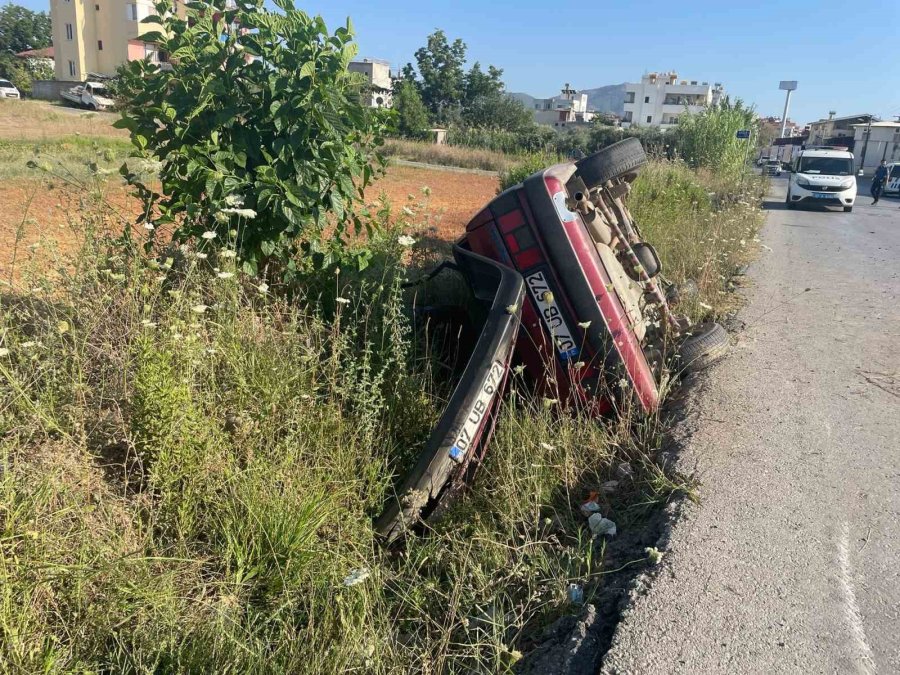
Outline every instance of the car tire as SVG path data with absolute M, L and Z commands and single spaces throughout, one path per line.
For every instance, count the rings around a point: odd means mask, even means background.
M 683 341 L 678 350 L 678 357 L 677 368 L 683 371 L 694 371 L 704 368 L 726 353 L 730 343 L 727 331 L 719 323 L 710 323 L 693 328 L 690 335 Z
M 854 207 L 850 206 L 848 207 L 844 207 L 843 210 L 845 213 L 849 213 L 852 212 L 853 208 Z
M 785 204 L 786 209 L 791 210 L 795 209 L 794 208 L 794 203 L 792 202 L 790 192 L 788 192 L 786 197 Z
M 610 180 L 631 174 L 636 175 L 641 167 L 647 163 L 647 158 L 640 141 L 636 138 L 628 138 L 612 144 L 576 162 L 576 174 L 585 184 L 590 189 L 600 186 Z

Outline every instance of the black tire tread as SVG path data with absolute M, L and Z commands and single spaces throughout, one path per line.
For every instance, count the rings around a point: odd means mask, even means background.
M 636 138 L 627 138 L 612 144 L 576 162 L 577 174 L 584 182 L 589 189 L 600 186 L 610 180 L 629 174 L 637 173 L 640 167 L 647 163 L 647 158 L 640 141 Z
M 692 334 L 684 340 L 678 350 L 679 360 L 679 368 L 686 370 L 697 370 L 706 366 L 722 356 L 727 352 L 730 343 L 727 331 L 718 322 L 701 326 L 694 330 Z

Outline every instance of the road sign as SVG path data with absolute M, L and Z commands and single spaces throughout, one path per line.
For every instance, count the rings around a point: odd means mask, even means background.
M 750 130 L 738 130 L 736 133 L 736 137 L 739 139 L 746 139 L 750 138 L 751 133 Z

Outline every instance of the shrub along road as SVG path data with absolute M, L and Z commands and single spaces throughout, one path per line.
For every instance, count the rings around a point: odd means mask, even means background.
M 735 350 L 706 376 L 682 429 L 689 436 L 679 461 L 684 472 L 699 472 L 703 505 L 689 508 L 674 529 L 661 569 L 648 593 L 637 598 L 625 613 L 604 662 L 603 673 L 900 672 L 900 649 L 896 631 L 900 621 L 900 454 L 896 451 L 900 430 L 900 373 L 897 360 L 900 235 L 897 201 L 883 201 L 874 208 L 863 194 L 852 213 L 784 210 L 785 180 L 773 186 L 761 260 L 750 269 L 751 288 Z

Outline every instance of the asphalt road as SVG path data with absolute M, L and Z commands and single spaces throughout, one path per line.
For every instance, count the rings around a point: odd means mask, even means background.
M 760 260 L 750 268 L 749 303 L 739 317 L 746 323 L 729 356 L 709 370 L 693 397 L 691 412 L 680 432 L 689 432 L 679 468 L 700 478 L 701 506 L 690 506 L 675 527 L 658 575 L 624 614 L 602 668 L 606 673 L 900 673 L 900 208 L 893 198 L 872 206 L 866 190 L 851 213 L 783 209 L 786 179 L 775 179 Z

